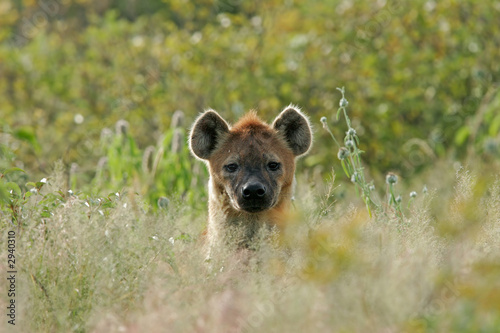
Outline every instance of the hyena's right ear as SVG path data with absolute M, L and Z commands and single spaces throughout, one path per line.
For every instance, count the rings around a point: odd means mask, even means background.
M 207 160 L 227 134 L 229 131 L 229 126 L 217 112 L 213 110 L 208 110 L 199 116 L 197 120 L 195 121 L 190 133 L 189 145 L 191 150 L 194 155 L 201 159 Z

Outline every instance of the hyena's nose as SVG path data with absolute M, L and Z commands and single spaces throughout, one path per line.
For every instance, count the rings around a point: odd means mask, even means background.
M 242 194 L 243 198 L 248 200 L 261 198 L 266 194 L 266 190 L 265 186 L 260 183 L 249 183 L 242 187 Z

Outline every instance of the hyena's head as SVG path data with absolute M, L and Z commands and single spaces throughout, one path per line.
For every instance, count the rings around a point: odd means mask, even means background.
M 259 119 L 254 112 L 250 112 L 231 128 L 216 111 L 209 110 L 202 114 L 194 123 L 190 136 L 190 149 L 196 157 L 208 162 L 210 173 L 215 189 L 220 194 L 228 196 L 231 205 L 236 211 L 251 213 L 257 213 L 273 208 L 282 200 L 290 198 L 295 168 L 295 158 L 305 154 L 310 148 L 312 141 L 312 134 L 308 120 L 297 108 L 289 106 L 269 125 Z

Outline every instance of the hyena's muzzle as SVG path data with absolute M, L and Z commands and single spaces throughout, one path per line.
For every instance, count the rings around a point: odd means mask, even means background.
M 251 213 L 257 213 L 272 208 L 276 203 L 275 194 L 271 185 L 264 180 L 257 176 L 251 176 L 238 187 L 235 190 L 236 201 L 239 209 Z

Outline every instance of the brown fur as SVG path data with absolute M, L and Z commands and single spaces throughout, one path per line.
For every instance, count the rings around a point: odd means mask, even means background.
M 208 245 L 213 250 L 232 240 L 239 247 L 251 247 L 252 242 L 262 229 L 269 230 L 276 226 L 280 227 L 285 224 L 283 217 L 290 205 L 293 188 L 296 157 L 305 154 L 310 147 L 312 138 L 310 126 L 305 116 L 296 108 L 289 106 L 276 119 L 272 125 L 265 124 L 254 112 L 250 112 L 231 127 L 213 110 L 206 111 L 194 123 L 190 137 L 190 147 L 193 154 L 207 163 L 210 172 L 209 189 L 209 217 L 207 233 Z

